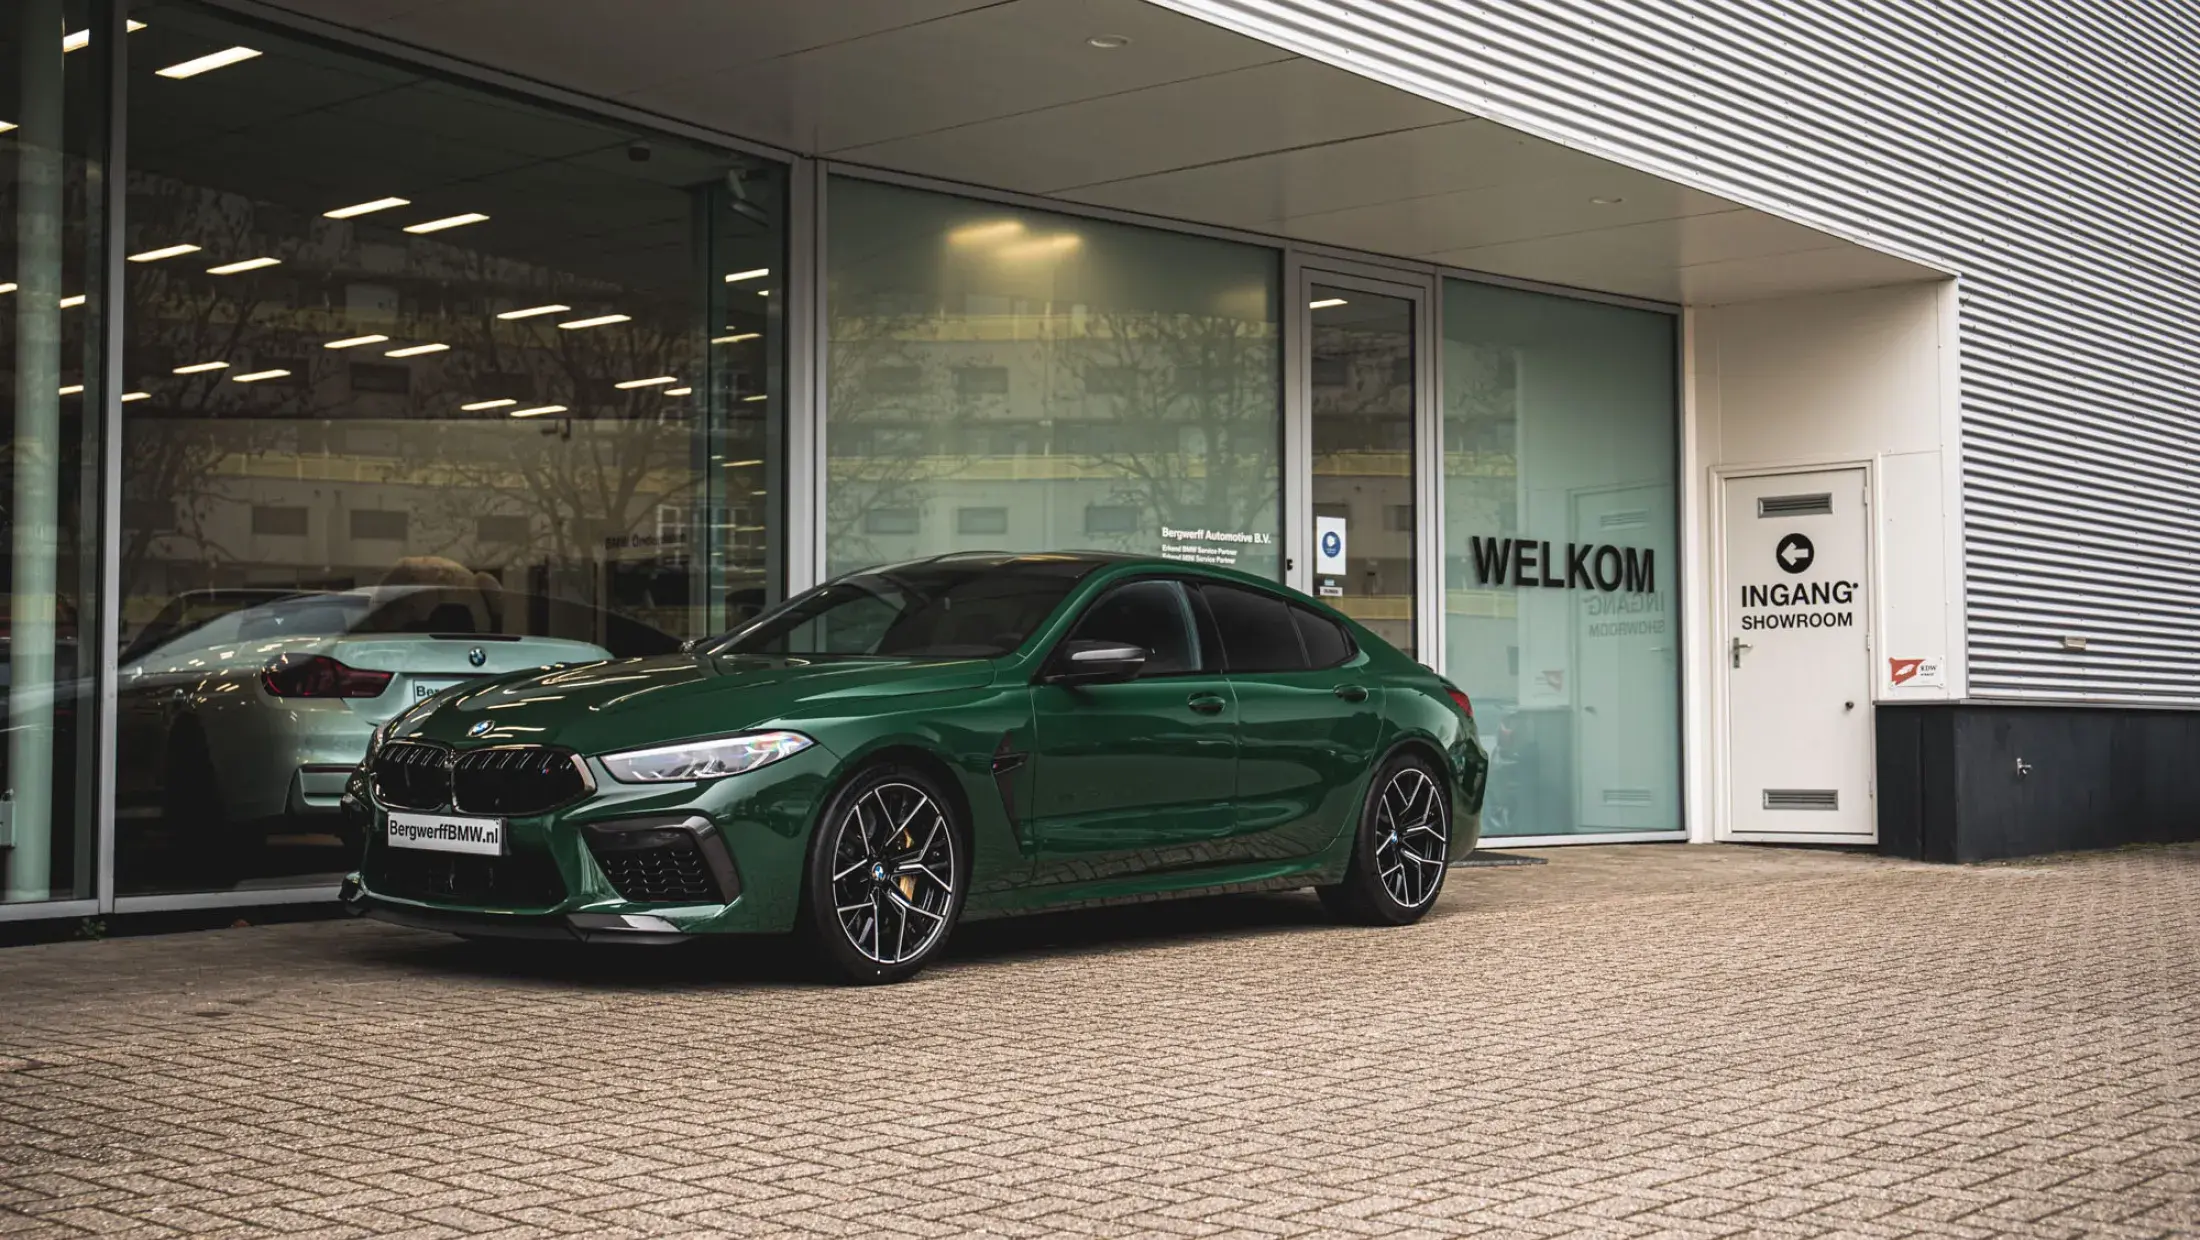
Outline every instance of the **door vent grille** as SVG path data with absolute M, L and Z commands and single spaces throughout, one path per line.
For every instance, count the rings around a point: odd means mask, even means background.
M 1600 529 L 1619 529 L 1638 528 L 1648 524 L 1648 514 L 1646 510 L 1628 510 L 1602 514 L 1597 518 Z
M 1825 515 L 1833 512 L 1831 493 L 1813 493 L 1792 495 L 1760 497 L 1757 502 L 1757 510 L 1759 518 L 1784 518 L 1811 515 Z
M 1767 810 L 1834 811 L 1839 810 L 1839 794 L 1837 789 L 1766 789 L 1762 791 L 1763 808 Z
M 1652 792 L 1647 788 L 1607 788 L 1602 790 L 1602 803 L 1608 806 L 1627 807 L 1649 806 L 1652 801 Z

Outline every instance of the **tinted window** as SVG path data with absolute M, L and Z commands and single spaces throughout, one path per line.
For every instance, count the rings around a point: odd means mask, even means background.
M 715 653 L 929 657 L 991 657 L 1016 649 L 1061 602 L 1075 582 L 1097 565 L 1089 561 L 1032 559 L 929 561 L 852 574 L 808 591 L 713 644 Z
M 1308 665 L 1288 604 L 1274 596 L 1234 587 L 1208 584 L 1201 587 L 1224 647 L 1228 670 L 1235 672 L 1254 672 L 1304 670 Z
M 1309 609 L 1293 606 L 1291 610 L 1309 661 L 1314 668 L 1334 667 L 1345 662 L 1352 654 L 1348 638 L 1335 622 Z
M 1183 588 L 1177 583 L 1165 581 L 1132 582 L 1109 592 L 1087 612 L 1071 635 L 1072 639 L 1125 642 L 1148 650 L 1148 658 L 1140 676 L 1174 675 L 1200 669 L 1200 653 Z

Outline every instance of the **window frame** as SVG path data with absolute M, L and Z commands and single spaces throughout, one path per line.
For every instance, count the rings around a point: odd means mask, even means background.
M 1307 655 L 1310 671 L 1327 671 L 1350 666 L 1360 658 L 1362 649 L 1347 624 L 1306 603 L 1285 599 L 1294 615 L 1303 614 L 1312 617 L 1336 630 L 1342 640 L 1345 650 L 1344 658 L 1318 665 L 1312 663 L 1312 650 L 1307 647 L 1303 630 L 1294 621 L 1294 629 L 1299 632 L 1301 646 Z
M 1199 609 L 1207 618 L 1207 623 L 1214 626 L 1217 645 L 1223 655 L 1223 675 L 1285 675 L 1301 672 L 1324 672 L 1352 666 L 1365 654 L 1349 626 L 1283 591 L 1252 583 L 1211 579 L 1196 579 L 1199 588 L 1194 593 L 1201 595 Z M 1290 613 L 1305 612 L 1336 628 L 1344 640 L 1347 653 L 1343 660 L 1319 665 L 1314 664 L 1297 621 L 1293 619 L 1289 629 L 1306 665 L 1296 668 L 1241 671 L 1230 666 L 1228 647 L 1206 607 L 1204 593 L 1207 588 L 1235 589 L 1245 593 L 1267 597 L 1282 604 Z

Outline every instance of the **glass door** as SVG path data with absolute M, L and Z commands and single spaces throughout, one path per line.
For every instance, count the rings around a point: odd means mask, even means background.
M 1301 311 L 1297 481 L 1303 554 L 1293 556 L 1292 584 L 1349 615 L 1415 658 L 1435 664 L 1433 644 L 1422 640 L 1432 627 L 1422 614 L 1423 531 L 1433 527 L 1421 474 L 1427 456 L 1426 289 L 1327 270 L 1304 269 L 1300 272 Z

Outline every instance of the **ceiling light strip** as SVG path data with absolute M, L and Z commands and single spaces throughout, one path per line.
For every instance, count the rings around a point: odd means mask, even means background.
M 227 49 L 175 64 L 156 71 L 158 76 L 175 80 L 185 79 L 260 56 L 260 51 L 248 47 L 234 46 Z
M 214 266 L 207 269 L 209 274 L 224 275 L 240 273 L 281 264 L 281 260 L 267 255 Z
M 486 221 L 491 217 L 479 212 L 469 212 L 427 221 L 404 227 L 404 231 L 414 234 L 426 234 Z
M 128 261 L 139 263 L 147 263 L 200 251 L 201 247 L 194 244 L 180 243 L 173 245 L 146 251 L 128 256 Z
M 390 196 L 328 210 L 323 213 L 325 218 L 346 219 L 382 210 L 410 205 L 410 200 L 402 197 Z

